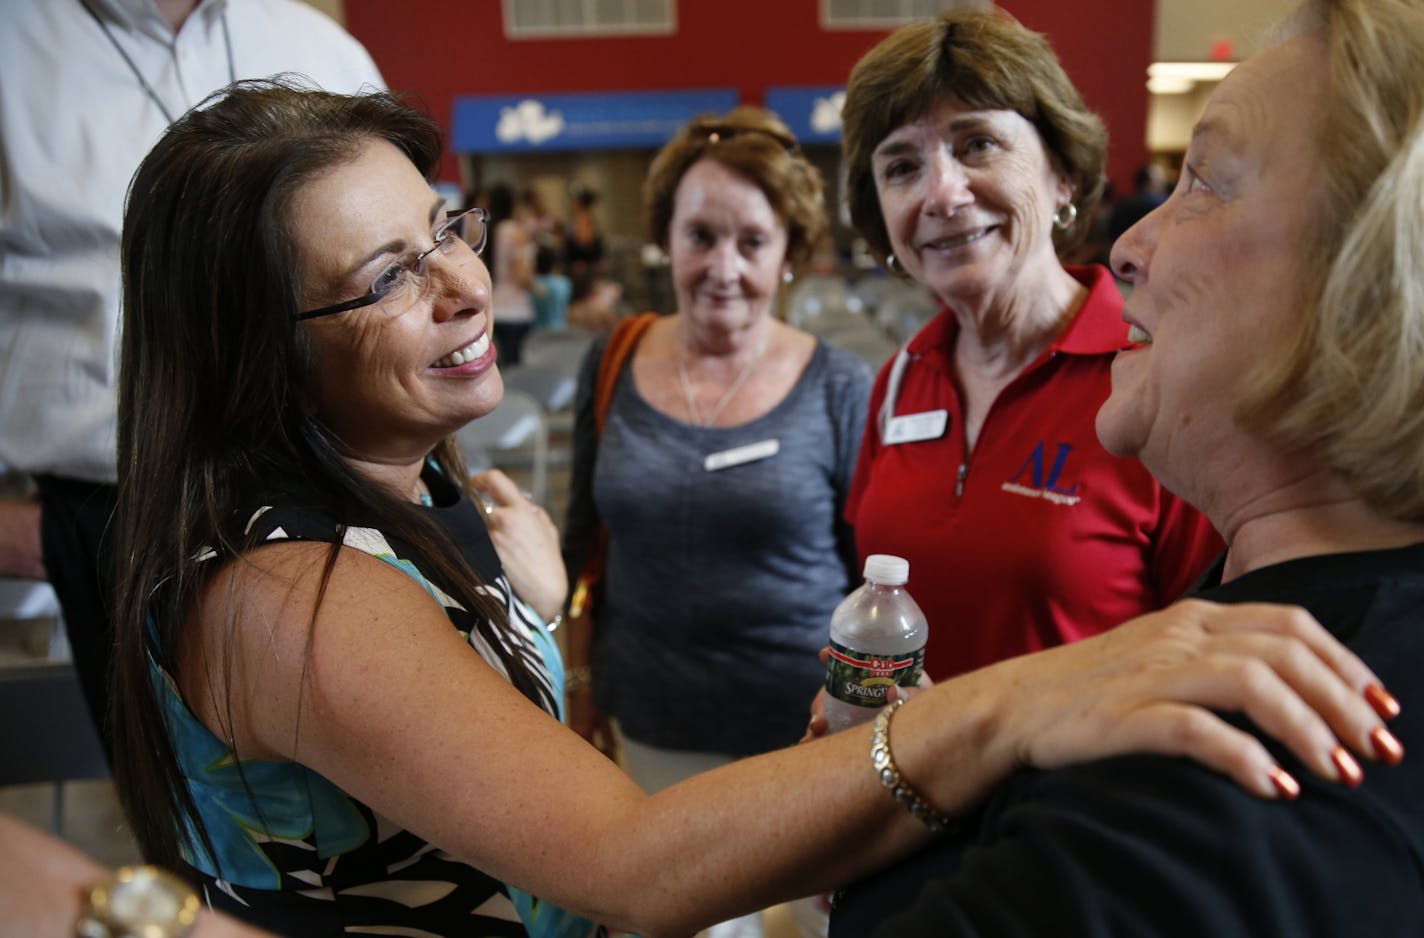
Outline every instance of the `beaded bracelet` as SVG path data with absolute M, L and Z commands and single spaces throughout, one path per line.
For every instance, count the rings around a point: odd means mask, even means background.
M 883 708 L 875 720 L 871 737 L 871 753 L 872 763 L 879 776 L 881 783 L 890 793 L 892 797 L 932 831 L 942 833 L 950 829 L 954 822 L 952 818 L 939 813 L 922 798 L 903 777 L 895 763 L 891 751 L 889 736 L 890 724 L 894 714 L 905 702 L 903 698 Z

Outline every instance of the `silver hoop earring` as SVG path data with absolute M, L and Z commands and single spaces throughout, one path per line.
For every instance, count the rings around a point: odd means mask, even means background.
M 1058 207 L 1053 216 L 1053 223 L 1056 228 L 1060 230 L 1067 230 L 1076 222 L 1078 215 L 1078 211 L 1074 203 L 1068 202 Z
M 887 254 L 885 265 L 889 272 L 898 276 L 905 276 L 905 271 L 903 266 L 897 259 L 893 253 Z

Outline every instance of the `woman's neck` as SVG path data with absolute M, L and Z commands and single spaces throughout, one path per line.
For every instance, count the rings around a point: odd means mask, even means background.
M 965 301 L 952 298 L 947 302 L 960 326 L 954 349 L 955 364 L 959 369 L 985 378 L 1011 380 L 1058 337 L 1077 314 L 1089 291 L 1055 261 L 1044 275 L 1029 281 L 1021 277 L 1003 291 Z
M 390 495 L 401 500 L 416 502 L 421 502 L 420 496 L 425 490 L 421 476 L 425 461 L 391 463 L 351 458 L 347 460 L 358 474 L 387 491 Z
M 1029 288 L 1020 277 L 1012 286 L 1014 293 L 982 299 L 979 306 L 950 302 L 960 328 L 950 351 L 955 378 L 962 400 L 964 441 L 967 453 L 973 450 L 987 415 L 998 395 L 1063 331 L 1081 307 L 1088 290 L 1053 261 L 1051 271 Z
M 1424 541 L 1424 525 L 1387 517 L 1364 502 L 1341 483 L 1322 473 L 1314 473 L 1244 503 L 1216 523 L 1229 544 L 1222 581 L 1228 581 L 1264 566 L 1315 555 L 1396 548 Z
M 768 316 L 760 316 L 745 327 L 733 330 L 696 328 L 688 316 L 679 312 L 675 318 L 672 336 L 676 354 L 688 359 L 717 359 L 730 364 L 744 362 L 761 355 L 770 343 L 777 324 Z

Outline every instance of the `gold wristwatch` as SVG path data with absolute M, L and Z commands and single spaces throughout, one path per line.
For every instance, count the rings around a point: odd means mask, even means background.
M 179 877 L 153 866 L 127 866 L 119 869 L 110 877 L 85 889 L 82 898 L 82 906 L 76 929 L 77 938 L 182 938 L 192 931 L 201 906 L 198 894 Z

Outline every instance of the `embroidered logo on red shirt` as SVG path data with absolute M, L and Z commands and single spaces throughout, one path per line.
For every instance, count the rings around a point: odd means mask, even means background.
M 1046 441 L 1040 440 L 1014 475 L 1000 486 L 1002 491 L 1069 506 L 1076 505 L 1082 500 L 1076 493 L 1079 487 L 1077 483 L 1068 488 L 1062 482 L 1063 473 L 1073 446 L 1067 443 L 1057 443 L 1051 466 L 1045 475 L 1045 459 Z

